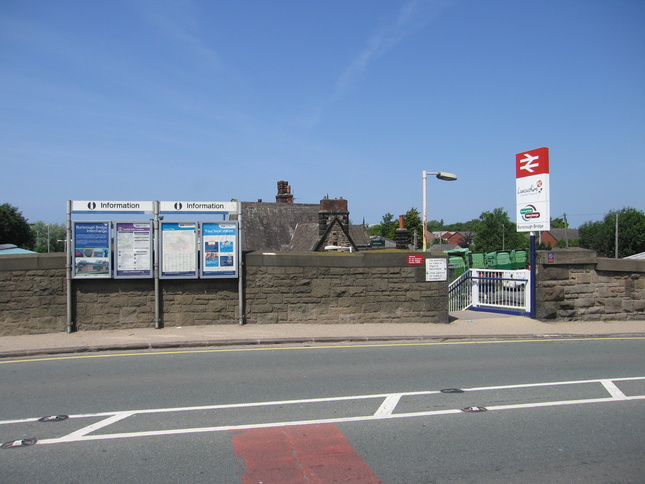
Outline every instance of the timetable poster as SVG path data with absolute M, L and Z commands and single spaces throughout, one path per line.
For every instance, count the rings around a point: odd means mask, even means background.
M 111 278 L 111 272 L 110 222 L 74 222 L 74 228 L 73 239 L 74 247 L 73 278 Z
M 219 223 L 202 223 L 202 252 L 201 277 L 226 277 L 233 278 L 238 277 L 237 261 L 238 245 L 238 228 L 236 223 L 230 222 L 223 222 Z
M 115 252 L 116 258 L 115 265 L 116 269 L 115 274 L 115 278 L 152 278 L 152 227 L 150 222 L 117 222 L 116 226 L 115 243 L 116 241 Z
M 178 223 L 162 222 L 161 227 L 161 278 L 195 278 L 198 276 L 197 257 L 197 222 Z

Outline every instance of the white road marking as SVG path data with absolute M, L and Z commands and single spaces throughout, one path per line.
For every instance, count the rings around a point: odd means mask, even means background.
M 195 433 L 214 432 L 283 426 L 334 423 L 360 422 L 399 418 L 423 417 L 464 413 L 459 409 L 448 409 L 418 412 L 394 413 L 397 405 L 403 397 L 441 394 L 439 391 L 420 391 L 414 392 L 349 396 L 230 404 L 122 411 L 90 414 L 70 415 L 70 419 L 105 417 L 107 418 L 59 438 L 38 440 L 37 445 L 152 436 L 162 436 Z M 383 400 L 375 413 L 370 415 L 293 421 L 255 423 L 238 425 L 129 432 L 97 435 L 91 433 L 134 415 L 226 409 L 261 407 L 284 405 L 334 402 L 379 399 Z M 626 396 L 613 382 L 645 380 L 644 376 L 623 378 L 567 381 L 480 387 L 464 389 L 464 392 L 470 392 L 583 384 L 599 383 L 610 393 L 610 397 L 488 406 L 488 410 L 504 410 L 537 408 L 554 406 L 577 405 L 592 403 L 607 403 L 625 401 L 645 400 L 645 395 Z M 1 420 L 0 424 L 11 424 L 33 422 L 39 419 Z
M 391 415 L 394 409 L 399 402 L 403 394 L 394 394 L 385 398 L 378 410 L 374 413 L 374 417 L 387 417 Z
M 69 434 L 64 438 L 70 441 L 77 440 L 83 437 L 87 434 L 94 431 L 101 429 L 135 414 L 135 412 L 120 412 L 110 417 L 105 419 L 99 422 L 90 425 Z
M 625 394 L 610 380 L 601 380 L 602 385 L 605 387 L 612 397 L 618 399 L 623 400 L 627 398 Z

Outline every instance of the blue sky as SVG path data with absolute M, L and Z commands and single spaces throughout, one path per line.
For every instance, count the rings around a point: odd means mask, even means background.
M 209 0 L 1 0 L 0 7 L 0 201 L 17 206 L 29 221 L 64 222 L 66 200 L 104 200 L 275 201 L 278 180 L 287 180 L 298 203 L 316 203 L 325 196 L 348 199 L 352 222 L 379 223 L 384 213 L 403 214 L 413 207 L 422 210 L 422 171 L 449 171 L 460 177 L 457 182 L 428 181 L 428 217 L 449 223 L 474 219 L 483 212 L 502 206 L 515 222 L 515 153 L 545 146 L 551 149 L 551 213 L 554 218 L 566 212 L 573 227 L 627 206 L 645 210 L 645 2 L 641 0 Z

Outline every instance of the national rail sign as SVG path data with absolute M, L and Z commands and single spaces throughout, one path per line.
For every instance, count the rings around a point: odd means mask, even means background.
M 524 232 L 545 231 L 550 230 L 550 180 L 549 149 L 545 147 L 516 154 L 516 209 L 517 231 Z

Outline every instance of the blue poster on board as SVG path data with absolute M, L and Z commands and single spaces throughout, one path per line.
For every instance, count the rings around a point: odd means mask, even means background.
M 230 222 L 208 223 L 205 222 L 201 224 L 202 230 L 202 254 L 201 277 L 223 277 L 234 278 L 238 277 L 238 227 L 236 222 Z
M 111 278 L 111 249 L 110 226 L 110 222 L 74 222 L 74 235 L 73 274 L 74 278 Z

